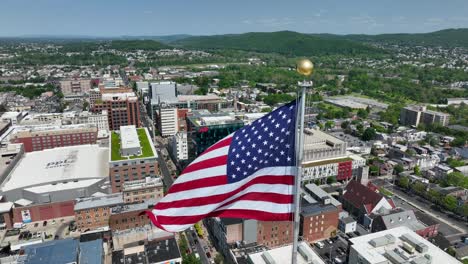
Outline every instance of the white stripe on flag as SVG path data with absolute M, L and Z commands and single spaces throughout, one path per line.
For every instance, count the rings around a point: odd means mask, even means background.
M 182 216 L 195 215 L 206 214 L 231 201 L 239 197 L 248 193 L 260 192 L 263 193 L 271 193 L 287 195 L 292 195 L 293 189 L 293 185 L 275 184 L 255 184 L 236 194 L 220 202 L 206 205 L 196 205 L 189 207 L 183 207 L 163 209 L 161 210 L 153 209 L 153 213 L 156 215 L 173 216 Z M 238 203 L 239 201 L 233 202 Z M 274 203 L 278 205 L 280 204 Z
M 186 199 L 203 197 L 221 194 L 235 190 L 246 184 L 250 181 L 258 177 L 266 175 L 274 177 L 276 176 L 295 175 L 296 167 L 268 167 L 259 170 L 250 176 L 238 182 L 227 184 L 210 187 L 200 188 L 168 194 L 160 201 L 165 202 L 169 202 Z M 204 174 L 199 176 L 202 177 L 211 177 Z M 175 181 L 175 184 L 180 182 Z
M 271 213 L 279 213 L 277 214 L 285 213 L 289 213 L 293 211 L 292 206 L 293 208 L 292 204 L 279 204 L 271 202 L 259 201 L 248 201 L 242 200 L 222 207 L 215 210 L 215 211 L 228 210 L 232 210 L 236 209 L 241 210 L 253 210 Z

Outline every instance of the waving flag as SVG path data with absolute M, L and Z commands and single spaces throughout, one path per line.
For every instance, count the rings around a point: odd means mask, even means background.
M 153 209 L 146 212 L 155 225 L 167 231 L 174 232 L 182 231 L 204 218 L 209 217 L 221 217 L 255 219 L 267 221 L 286 220 L 292 220 L 294 179 L 296 171 L 295 162 L 295 130 L 296 102 L 294 101 L 279 108 L 219 141 L 210 147 L 190 164 L 186 168 L 170 188 L 167 195 L 158 202 Z

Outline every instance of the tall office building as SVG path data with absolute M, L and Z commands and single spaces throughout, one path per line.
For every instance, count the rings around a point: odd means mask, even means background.
M 435 124 L 443 126 L 447 126 L 449 122 L 450 115 L 445 113 L 429 110 L 424 106 L 411 105 L 403 108 L 400 113 L 400 123 L 406 126 L 413 126 L 417 127 L 421 123 L 428 125 L 432 125 Z
M 93 110 L 95 112 L 100 112 L 106 110 L 108 114 L 109 130 L 118 130 L 122 126 L 134 125 L 139 128 L 140 124 L 140 111 L 138 97 L 132 92 L 126 92 L 124 93 L 103 93 L 101 99 L 95 102 Z
M 160 107 L 158 116 L 159 116 L 157 124 L 160 132 L 163 137 L 170 136 L 172 136 L 176 134 L 178 130 L 178 109 L 176 108 L 161 108 Z
M 200 154 L 213 144 L 240 128 L 244 125 L 243 121 L 236 119 L 234 115 L 220 114 L 212 114 L 206 110 L 193 111 L 193 115 L 187 117 L 187 130 L 190 136 L 189 144 L 193 144 L 190 148 L 190 156 L 194 157 Z
M 185 132 L 180 132 L 178 133 L 177 133 L 173 136 L 171 144 L 172 144 L 172 152 L 176 159 L 180 161 L 181 160 L 186 160 L 189 158 L 187 133 Z

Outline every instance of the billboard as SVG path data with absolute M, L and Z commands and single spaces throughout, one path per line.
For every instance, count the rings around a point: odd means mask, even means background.
M 25 209 L 27 210 L 21 210 L 21 214 L 23 223 L 28 223 L 32 222 L 30 213 L 29 209 Z

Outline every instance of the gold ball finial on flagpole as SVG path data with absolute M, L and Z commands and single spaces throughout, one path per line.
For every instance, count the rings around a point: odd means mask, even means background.
M 308 59 L 302 59 L 297 62 L 296 69 L 298 73 L 305 76 L 309 76 L 313 73 L 314 67 L 313 63 Z

